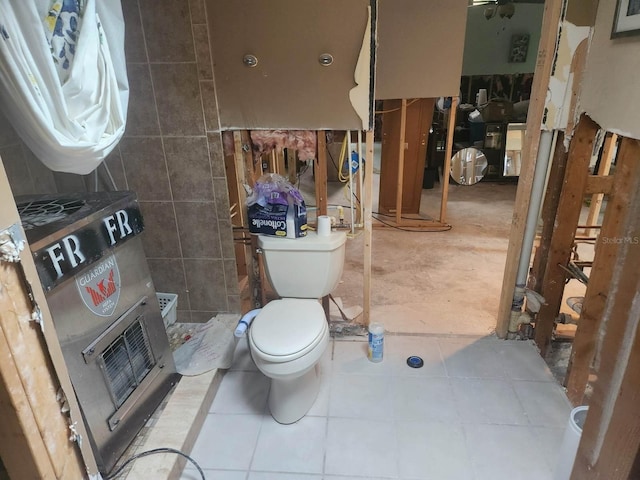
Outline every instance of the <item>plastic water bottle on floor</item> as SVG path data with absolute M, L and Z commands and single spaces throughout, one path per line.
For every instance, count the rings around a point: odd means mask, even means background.
M 368 357 L 371 362 L 380 362 L 383 360 L 384 342 L 384 327 L 382 323 L 374 322 L 369 324 L 368 347 Z

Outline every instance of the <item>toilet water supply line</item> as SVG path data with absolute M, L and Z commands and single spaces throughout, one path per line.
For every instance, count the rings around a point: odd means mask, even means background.
M 255 309 L 248 312 L 241 318 L 234 332 L 234 336 L 237 338 L 241 338 L 245 333 L 249 327 L 254 318 L 260 313 L 262 309 L 260 307 L 259 309 Z
M 557 140 L 557 130 L 552 131 L 543 131 L 540 138 L 532 187 L 526 221 L 523 241 L 516 278 L 516 283 L 507 335 L 507 339 L 512 339 L 516 336 L 521 320 L 522 309 L 525 296 L 525 291 L 534 239 L 544 193 L 544 189 L 553 148 Z

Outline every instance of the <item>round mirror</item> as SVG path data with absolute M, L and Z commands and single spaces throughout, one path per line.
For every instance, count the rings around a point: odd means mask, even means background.
M 475 148 L 464 148 L 456 153 L 451 160 L 450 177 L 457 183 L 461 185 L 472 185 L 478 182 L 482 179 L 486 172 L 488 164 L 487 159 L 483 152 Z

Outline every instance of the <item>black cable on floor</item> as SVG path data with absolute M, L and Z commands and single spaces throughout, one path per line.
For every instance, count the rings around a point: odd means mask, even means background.
M 110 475 L 105 478 L 105 480 L 109 480 L 113 479 L 119 475 L 127 465 L 137 459 L 154 454 L 163 453 L 174 453 L 181 456 L 185 458 L 193 464 L 201 475 L 202 480 L 206 480 L 203 470 L 201 468 L 195 460 L 186 454 L 176 449 L 171 448 L 167 447 L 158 448 L 138 453 L 134 455 L 128 459 L 114 472 Z

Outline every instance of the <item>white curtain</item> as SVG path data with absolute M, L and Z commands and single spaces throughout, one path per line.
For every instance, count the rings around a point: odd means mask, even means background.
M 124 25 L 120 0 L 81 0 L 82 10 L 78 18 L 78 32 L 64 31 L 71 34 L 73 55 L 68 55 L 68 68 L 61 67 L 54 57 L 60 58 L 60 51 L 52 52 L 56 45 L 50 44 L 51 32 L 47 32 L 46 25 L 51 24 L 50 11 L 55 3 L 58 9 L 67 7 L 68 0 L 0 0 L 0 107 L 20 136 L 40 160 L 52 170 L 80 174 L 91 173 L 114 148 L 124 133 L 129 93 L 124 52 Z

